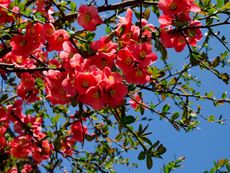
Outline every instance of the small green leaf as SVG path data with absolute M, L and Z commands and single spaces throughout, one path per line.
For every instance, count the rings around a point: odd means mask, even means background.
M 107 25 L 105 29 L 105 30 L 107 34 L 111 33 L 111 30 L 109 26 Z
M 220 63 L 220 57 L 218 55 L 218 57 L 214 59 L 211 63 L 212 68 L 213 67 L 217 67 Z
M 152 148 L 154 148 L 158 146 L 160 142 L 158 139 L 151 147 Z
M 160 154 L 160 155 L 166 152 L 166 149 L 161 143 L 157 149 L 158 154 Z
M 1 94 L 0 100 L 0 104 L 4 102 L 8 97 L 8 95 L 7 94 L 3 94 L 2 96 Z
M 229 74 L 225 73 L 222 73 L 220 76 L 223 81 L 227 84 L 228 84 L 229 78 Z
M 122 118 L 122 123 L 125 124 L 130 124 L 134 122 L 135 122 L 136 119 L 132 116 L 130 115 L 128 116 L 126 116 Z
M 222 95 L 222 99 L 226 99 L 227 97 L 227 92 L 225 91 Z
M 164 113 L 168 112 L 169 108 L 170 110 L 170 106 L 171 105 L 168 104 L 164 105 L 164 106 L 162 110 L 162 113 Z
M 119 133 L 115 138 L 116 141 L 120 141 L 122 139 L 123 135 L 123 133 Z
M 199 60 L 201 60 L 202 59 L 200 54 L 195 53 L 191 53 L 190 60 L 191 65 L 194 66 L 198 65 L 199 64 Z
M 146 8 L 143 14 L 143 18 L 147 20 L 149 19 L 150 15 L 150 8 Z
M 146 155 L 144 151 L 141 151 L 138 156 L 139 161 L 140 160 L 144 160 Z
M 204 4 L 205 8 L 206 6 L 210 6 L 209 5 L 211 1 L 212 0 L 204 0 Z
M 151 169 L 153 166 L 153 161 L 150 155 L 148 154 L 147 153 L 146 164 L 148 169 Z
M 219 8 L 223 7 L 224 3 L 224 0 L 217 0 L 217 7 Z
M 55 125 L 57 123 L 61 116 L 59 115 L 61 114 L 56 114 L 54 117 L 53 116 L 51 120 L 53 125 Z
M 26 116 L 28 114 L 32 114 L 36 111 L 33 109 L 29 109 L 25 111 Z
M 228 2 L 223 6 L 222 6 L 221 10 L 229 10 L 230 8 L 230 2 Z
M 215 116 L 213 115 L 209 116 L 208 115 L 207 120 L 210 122 L 214 122 L 215 120 Z
M 86 140 L 90 142 L 91 141 L 96 137 L 91 135 L 85 134 L 85 136 L 84 136 Z
M 172 115 L 171 120 L 173 121 L 179 117 L 180 115 L 180 113 L 178 112 L 176 112 Z
M 70 8 L 72 12 L 75 12 L 76 10 L 76 3 L 72 1 L 70 3 Z

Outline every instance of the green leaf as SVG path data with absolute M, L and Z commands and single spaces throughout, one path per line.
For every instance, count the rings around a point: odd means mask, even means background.
M 148 169 L 151 169 L 153 166 L 153 161 L 150 155 L 148 154 L 147 153 L 146 164 Z
M 140 160 L 144 160 L 146 155 L 144 151 L 141 151 L 138 156 L 139 161 Z
M 230 8 L 230 2 L 228 2 L 223 6 L 222 6 L 221 10 L 229 10 Z
M 108 24 L 105 29 L 105 30 L 107 34 L 111 33 L 111 30 Z
M 194 66 L 195 66 L 199 64 L 199 60 L 203 59 L 202 58 L 200 54 L 196 53 L 191 53 L 190 60 L 191 65 Z
M 213 67 L 217 67 L 220 63 L 220 57 L 218 55 L 218 57 L 214 59 L 211 63 L 212 68 Z
M 58 121 L 61 116 L 59 115 L 61 114 L 56 114 L 53 118 L 52 116 L 52 120 L 51 120 L 53 125 L 55 125 Z
M 8 95 L 7 94 L 3 94 L 2 96 L 1 94 L 0 100 L 0 104 L 4 102 L 8 97 Z
M 217 2 L 217 7 L 220 8 L 224 5 L 224 0 L 216 0 Z
M 115 138 L 116 141 L 120 141 L 122 139 L 123 135 L 123 133 L 119 133 Z
M 227 92 L 225 91 L 222 95 L 222 99 L 226 99 L 227 97 Z
M 25 114 L 32 114 L 36 111 L 33 109 L 29 109 L 25 111 Z
M 170 106 L 171 105 L 168 104 L 164 105 L 164 106 L 162 110 L 162 113 L 164 113 L 168 112 L 169 108 L 170 110 Z
M 160 142 L 158 139 L 151 147 L 152 148 L 154 148 L 158 146 Z
M 143 18 L 147 20 L 149 19 L 150 15 L 150 8 L 146 8 L 143 14 Z
M 154 5 L 153 4 L 152 9 L 153 13 L 157 15 L 158 18 L 160 16 L 160 12 L 158 6 Z
M 178 112 L 176 112 L 172 115 L 171 120 L 173 121 L 179 117 L 180 115 L 180 113 Z
M 86 40 L 91 41 L 94 39 L 95 35 L 95 33 L 89 32 L 88 31 L 86 38 Z
M 70 3 L 70 8 L 72 12 L 75 12 L 76 10 L 76 3 L 72 1 Z
M 84 136 L 86 140 L 90 142 L 91 141 L 96 137 L 91 135 L 85 134 L 85 136 Z
M 221 73 L 223 74 L 220 74 L 221 79 L 227 84 L 228 84 L 229 78 L 229 74 L 225 73 Z
M 210 122 L 214 122 L 215 120 L 215 116 L 213 115 L 209 116 L 208 115 L 207 120 Z
M 157 149 L 158 154 L 160 154 L 160 155 L 166 152 L 166 149 L 161 143 Z
M 130 115 L 128 116 L 126 116 L 122 118 L 122 123 L 125 124 L 130 124 L 134 122 L 135 122 L 136 119 L 132 116 Z
M 205 8 L 206 6 L 210 6 L 209 5 L 211 1 L 212 0 L 204 0 L 204 4 Z

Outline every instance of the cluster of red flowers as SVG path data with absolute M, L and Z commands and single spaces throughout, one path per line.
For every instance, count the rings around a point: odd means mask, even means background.
M 40 95 L 42 89 L 36 84 L 39 81 L 44 84 L 46 97 L 52 105 L 59 104 L 69 104 L 73 102 L 79 103 L 90 106 L 97 111 L 107 107 L 113 108 L 125 104 L 125 98 L 128 93 L 127 84 L 145 84 L 151 80 L 148 67 L 157 60 L 157 56 L 153 51 L 151 40 L 152 40 L 152 33 L 156 29 L 143 18 L 140 22 L 141 27 L 132 23 L 133 13 L 131 9 L 127 9 L 126 17 L 120 17 L 115 30 L 111 35 L 104 36 L 90 44 L 89 47 L 91 54 L 85 56 L 81 54 L 78 48 L 80 47 L 78 42 L 70 37 L 67 31 L 63 29 L 55 29 L 53 24 L 54 20 L 51 15 L 54 12 L 52 8 L 47 9 L 45 1 L 37 0 L 35 5 L 34 12 L 38 12 L 47 19 L 47 23 L 23 21 L 25 25 L 25 29 L 19 29 L 5 45 L 0 45 L 0 49 L 4 49 L 4 46 L 10 47 L 13 49 L 0 59 L 1 63 L 13 64 L 16 68 L 35 69 L 39 67 L 49 68 L 51 69 L 43 72 L 37 71 L 33 73 L 16 73 L 21 80 L 16 89 L 17 95 L 23 100 L 18 100 L 12 105 L 4 106 L 0 106 L 0 151 L 9 152 L 14 158 L 24 159 L 30 157 L 38 164 L 43 160 L 48 159 L 53 147 L 45 138 L 46 134 L 42 132 L 42 117 L 38 117 L 30 115 L 24 115 L 22 109 L 22 102 L 32 103 L 41 99 Z M 197 12 L 201 9 L 194 4 L 193 0 L 159 0 L 159 7 L 164 13 L 159 19 L 161 31 L 160 36 L 162 44 L 166 47 L 173 48 L 177 51 L 182 51 L 187 43 L 193 46 L 203 37 L 200 29 L 194 27 L 201 25 L 199 21 L 194 21 L 189 17 L 189 12 Z M 82 125 L 82 122 L 74 119 L 72 123 L 67 137 L 61 143 L 61 149 L 66 155 L 71 155 L 76 142 L 82 142 L 87 131 L 87 127 Z M 94 31 L 98 25 L 104 23 L 98 14 L 97 8 L 92 6 L 82 5 L 78 11 L 78 24 L 88 31 Z M 19 9 L 16 7 L 11 10 L 14 15 L 9 15 L 7 10 L 10 6 L 10 0 L 0 0 L 0 24 L 12 22 L 19 16 Z M 13 123 L 13 129 L 17 135 L 10 140 L 6 140 L 4 135 L 6 130 L 10 128 L 10 123 Z M 141 96 L 135 96 L 136 100 L 130 103 L 134 109 L 138 109 L 137 101 L 142 102 Z M 20 172 L 24 173 L 32 171 L 31 165 L 26 164 Z M 58 58 L 51 59 L 52 52 L 55 52 Z M 8 172 L 17 172 L 17 168 L 13 168 Z
M 0 24 L 3 24 L 8 22 L 12 22 L 16 19 L 13 19 L 16 17 L 15 12 L 16 14 L 19 10 L 20 9 L 16 6 L 15 5 L 11 11 L 14 13 L 12 14 L 8 14 L 8 10 L 10 5 L 10 1 L 12 0 L 0 0 Z
M 148 41 L 140 43 L 140 34 L 144 37 L 151 38 L 151 32 L 155 30 L 154 29 L 153 25 L 146 23 L 148 22 L 144 19 L 143 19 L 141 24 L 143 27 L 143 32 L 144 33 L 140 33 L 140 28 L 132 23 L 132 10 L 128 8 L 126 18 L 120 18 L 120 21 L 116 30 L 116 34 L 118 38 L 121 49 L 118 51 L 117 56 L 116 64 L 123 72 L 125 80 L 129 83 L 140 84 L 144 84 L 150 81 L 150 77 L 148 72 L 147 70 L 150 65 L 157 60 L 157 58 L 156 54 L 152 52 L 152 47 L 151 42 L 149 42 L 147 38 L 146 40 Z
M 161 41 L 164 46 L 168 48 L 173 48 L 178 52 L 182 51 L 186 45 L 187 44 L 194 46 L 196 46 L 197 41 L 198 41 L 202 38 L 202 34 L 200 29 L 195 27 L 197 27 L 202 26 L 200 22 L 196 20 L 192 20 L 189 15 L 189 12 L 199 12 L 200 8 L 196 5 L 194 4 L 194 0 L 160 0 L 158 5 L 161 10 L 163 11 L 163 15 L 160 16 L 159 21 L 161 30 L 160 35 Z
M 23 104 L 22 100 L 16 100 L 14 104 L 6 107 L 1 106 L 0 109 L 0 149 L 1 153 L 9 154 L 16 158 L 21 159 L 25 159 L 29 157 L 32 157 L 36 164 L 40 163 L 44 160 L 48 159 L 53 147 L 46 138 L 46 134 L 41 131 L 42 129 L 41 124 L 42 126 L 42 118 L 29 115 L 30 114 L 24 115 L 22 111 L 22 104 Z M 5 131 L 6 133 L 7 129 L 11 129 L 15 132 L 15 136 L 10 139 L 11 140 L 6 140 Z M 27 169 L 30 167 L 27 163 L 23 169 Z M 11 123 L 14 125 L 10 128 Z
M 84 141 L 84 137 L 87 133 L 88 135 L 88 130 L 86 126 L 84 126 L 82 121 L 78 120 L 71 123 L 70 131 L 69 129 L 68 134 L 61 142 L 61 150 L 65 155 L 69 155 L 69 156 L 73 154 L 74 148 L 76 142 L 82 142 Z

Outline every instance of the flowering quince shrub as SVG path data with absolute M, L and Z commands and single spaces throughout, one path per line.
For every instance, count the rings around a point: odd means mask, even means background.
M 149 111 L 169 123 L 177 130 L 182 129 L 186 131 L 195 130 L 199 123 L 201 107 L 192 105 L 194 98 L 198 100 L 211 100 L 215 106 L 230 103 L 225 91 L 219 99 L 214 97 L 212 92 L 202 94 L 190 85 L 200 85 L 200 81 L 194 76 L 190 74 L 189 70 L 196 66 L 209 71 L 228 85 L 229 74 L 219 71 L 219 66 L 225 67 L 227 63 L 226 58 L 229 53 L 229 49 L 225 38 L 218 35 L 213 31 L 215 27 L 229 24 L 229 8 L 230 4 L 220 0 L 217 4 L 213 4 L 208 0 L 196 2 L 194 0 L 120 1 L 114 4 L 104 1 L 81 2 L 52 0 L 28 0 L 22 1 L 0 0 L 0 74 L 1 78 L 0 99 L 0 172 L 12 173 L 49 172 L 81 172 L 85 171 L 96 172 L 114 172 L 114 164 L 124 164 L 129 165 L 129 160 L 123 157 L 122 152 L 136 149 L 140 150 L 138 160 L 146 160 L 147 168 L 151 169 L 153 164 L 152 158 L 161 158 L 167 149 L 160 142 L 150 140 L 151 132 L 146 124 L 153 120 L 147 118 L 145 112 Z M 171 47 L 177 52 L 189 52 L 189 56 L 185 58 L 178 58 L 177 61 L 183 61 L 187 64 L 181 69 L 176 69 L 167 61 L 170 54 L 166 53 Z M 208 58 L 209 40 L 213 37 L 227 50 L 214 59 Z M 205 120 L 222 124 L 222 116 L 216 119 L 212 116 L 208 117 L 202 116 Z M 169 164 L 164 167 L 165 172 L 176 168 L 183 159 L 179 159 L 175 165 Z M 96 146 L 94 151 L 87 151 L 84 144 Z M 144 117 L 130 115 L 134 111 Z M 169 105 L 168 99 L 172 99 L 175 105 Z M 154 99 L 150 100 L 144 98 L 146 94 Z M 156 20 L 152 19 L 151 14 L 157 16 Z M 161 61 L 165 65 L 159 65 Z M 207 33 L 202 32 L 206 29 Z

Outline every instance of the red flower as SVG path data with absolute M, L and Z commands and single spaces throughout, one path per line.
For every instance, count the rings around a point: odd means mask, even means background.
M 75 81 L 75 85 L 77 92 L 81 95 L 86 94 L 87 90 L 91 87 L 96 85 L 97 83 L 96 79 L 95 78 L 92 73 L 85 72 L 84 74 L 84 72 L 80 72 L 76 77 Z
M 52 38 L 53 34 L 55 33 L 55 29 L 53 25 L 54 24 L 48 23 L 47 23 L 43 25 L 42 36 L 43 34 L 44 39 L 48 40 L 48 39 Z
M 88 89 L 86 94 L 84 98 L 82 99 L 84 103 L 85 103 L 91 106 L 96 110 L 99 110 L 103 108 L 105 104 L 105 99 L 104 94 L 101 87 L 97 86 L 93 86 Z
M 194 4 L 194 0 L 160 0 L 158 4 L 158 7 L 162 10 L 165 15 L 174 15 L 180 13 L 185 13 L 190 11 L 193 12 L 199 12 L 200 10 L 200 8 L 196 5 Z
M 11 38 L 10 43 L 10 44 L 12 48 L 12 52 L 17 55 L 22 55 L 24 56 L 29 54 L 39 46 L 35 43 L 37 42 L 33 40 L 33 38 L 27 35 L 15 35 L 15 36 Z
M 3 8 L 8 8 L 10 4 L 10 1 L 12 0 L 0 0 L 0 6 L 5 7 Z
M 62 142 L 61 140 L 61 151 L 66 155 L 70 156 L 72 155 L 74 150 L 74 146 L 76 142 L 76 140 L 71 137 L 69 137 L 65 138 Z
M 134 60 L 135 58 L 133 54 L 132 54 L 128 48 L 124 48 L 120 50 L 119 50 L 117 54 L 117 59 L 116 63 L 119 68 L 126 73 L 127 72 L 132 70 L 134 65 L 135 60 Z
M 80 25 L 86 30 L 92 31 L 96 30 L 96 27 L 97 25 L 102 23 L 102 21 L 98 14 L 98 12 L 97 8 L 93 6 L 81 5 L 78 11 L 79 12 L 77 20 L 79 24 Z
M 71 125 L 71 132 L 69 133 L 73 134 L 73 139 L 79 142 L 83 142 L 84 138 L 84 136 L 88 133 L 87 131 L 87 127 L 83 125 L 81 121 L 77 121 Z
M 9 144 L 10 148 L 10 152 L 14 157 L 19 158 L 24 158 L 28 157 L 28 156 L 31 151 L 31 136 L 30 138 L 27 134 L 27 136 L 19 136 L 14 138 Z
M 135 59 L 141 66 L 146 67 L 150 65 L 157 60 L 157 56 L 152 51 L 152 45 L 147 43 L 142 43 L 144 44 L 130 44 L 129 47 L 128 45 L 129 51 L 130 49 L 133 54 L 135 58 Z
M 150 81 L 150 77 L 146 69 L 144 68 L 142 68 L 138 66 L 134 68 L 130 71 L 125 74 L 126 81 L 130 83 L 137 84 L 144 84 Z
M 132 22 L 132 16 L 133 12 L 129 7 L 127 10 L 126 17 L 120 17 L 119 19 L 119 23 L 117 28 L 116 31 L 118 35 L 122 34 L 123 30 L 122 32 L 123 29 L 127 30 L 131 30 Z M 123 27 L 125 28 L 122 28 Z
M 29 164 L 25 164 L 22 169 L 21 172 L 22 173 L 30 173 L 33 169 L 31 165 Z
M 107 100 L 107 102 L 110 107 L 114 107 L 119 106 L 123 103 L 124 103 L 124 98 L 128 92 L 127 87 L 123 84 L 120 82 L 116 82 L 106 88 Z
M 10 169 L 5 173 L 18 173 L 18 171 L 17 167 L 13 167 Z
M 51 38 L 50 36 L 48 39 L 48 51 L 50 51 L 54 50 L 59 51 L 63 50 L 63 43 L 69 39 L 69 36 L 67 32 L 63 29 L 58 29 L 60 30 L 56 30 L 53 34 Z
M 65 90 L 62 85 L 62 81 L 66 78 L 66 74 L 59 71 L 51 70 L 47 71 L 49 72 L 44 72 L 45 76 L 45 90 L 47 94 L 47 96 L 46 96 L 50 101 L 53 104 L 65 104 L 69 102 L 69 98 L 68 98 L 66 93 Z
M 75 75 L 77 75 L 73 72 L 69 72 L 71 73 L 68 73 L 67 77 L 62 81 L 62 86 L 66 94 L 66 96 L 70 98 L 71 97 L 72 97 L 76 96 L 77 90 L 76 92 L 75 81 Z
M 160 33 L 160 36 L 162 44 L 167 48 L 173 48 L 178 52 L 182 51 L 185 47 L 187 43 L 190 45 L 195 46 L 198 41 L 202 39 L 202 34 L 199 28 L 191 28 L 201 26 L 201 23 L 198 21 L 191 21 L 191 18 L 190 18 L 188 13 L 181 13 L 174 16 L 174 17 L 167 15 L 162 15 L 159 19 L 160 24 L 161 22 L 160 28 L 162 29 Z M 183 30 L 180 28 L 184 27 Z
M 23 100 L 24 98 L 27 102 L 31 103 L 29 102 L 33 102 L 41 99 L 39 98 L 41 97 L 36 96 L 39 94 L 39 90 L 36 88 L 35 87 L 35 81 L 33 77 L 28 73 L 24 73 L 20 76 L 22 80 L 21 82 L 18 86 L 17 88 L 17 92 L 18 96 L 20 96 Z
M 32 147 L 32 156 L 33 158 L 38 164 L 42 162 L 42 160 L 47 160 L 50 156 L 51 152 L 53 148 L 53 147 L 49 142 L 48 140 L 43 140 L 42 139 L 41 144 L 38 145 L 36 142 Z
M 38 23 L 28 23 L 26 27 L 26 35 L 32 39 L 37 46 L 35 47 L 38 47 L 45 43 L 45 41 L 43 37 L 42 36 L 43 26 L 42 24 L 37 22 Z
M 106 53 L 110 54 L 114 54 L 115 53 L 118 46 L 117 43 L 112 42 L 109 36 L 104 36 L 99 39 L 101 40 L 94 41 L 91 46 L 91 47 L 94 51 Z
M 134 110 L 138 110 L 139 109 L 141 105 L 139 104 L 143 104 L 143 101 L 140 95 L 138 95 L 138 94 L 134 96 L 134 99 L 131 99 L 129 102 L 131 106 Z
M 142 37 L 147 37 L 150 41 L 151 43 L 152 33 L 156 30 L 152 24 L 149 24 L 147 20 L 146 19 L 142 19 L 141 22 L 143 30 L 142 33 Z
M 101 70 L 102 70 L 106 67 L 108 67 L 112 69 L 115 65 L 114 62 L 116 55 L 114 54 L 110 54 L 98 52 L 97 54 L 88 58 L 87 60 L 90 65 L 95 65 Z

